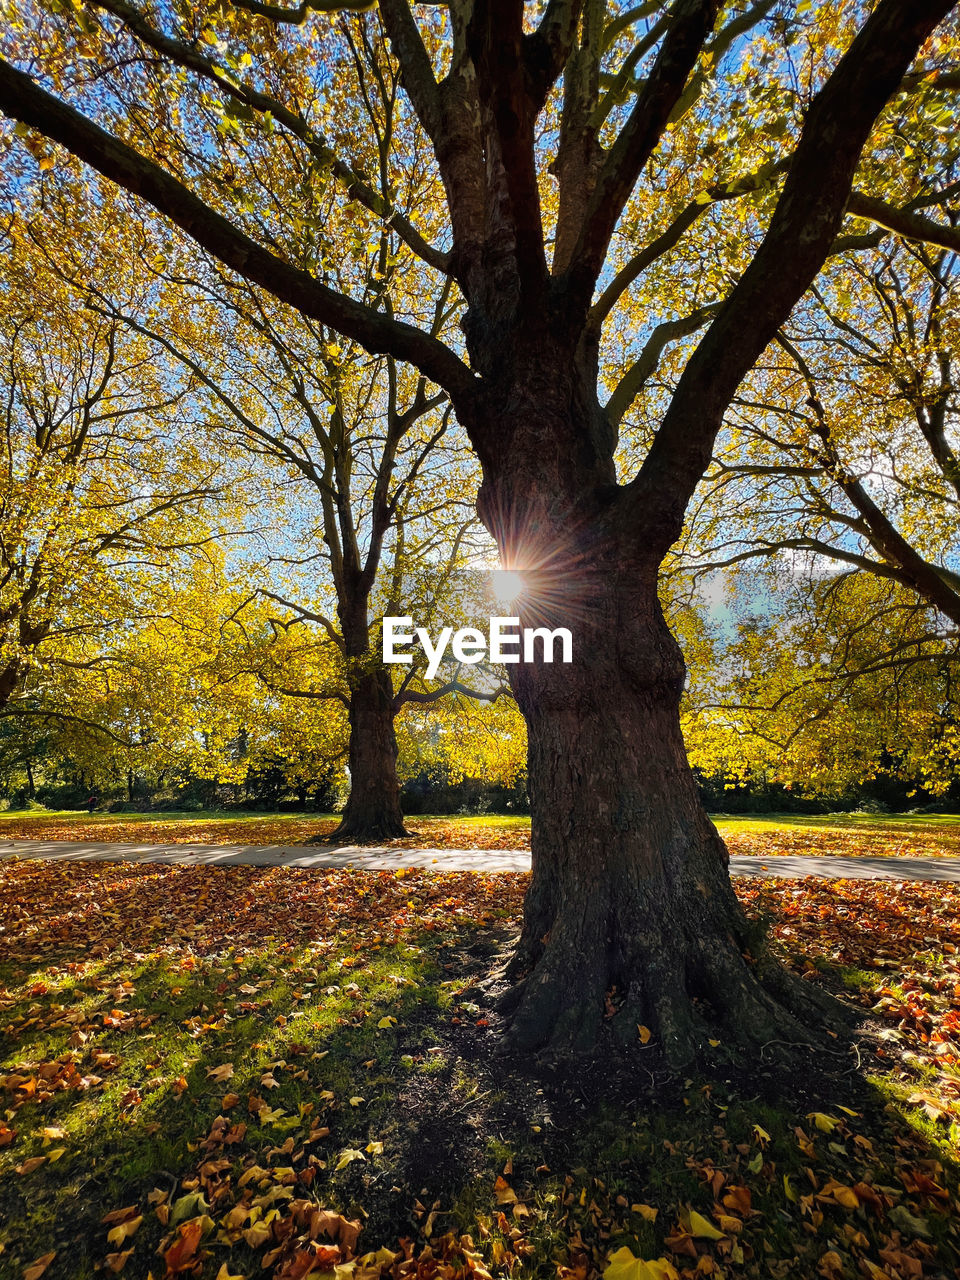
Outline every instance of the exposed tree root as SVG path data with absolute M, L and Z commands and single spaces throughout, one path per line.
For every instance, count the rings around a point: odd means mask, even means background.
M 365 819 L 361 817 L 349 818 L 345 817 L 333 832 L 312 838 L 309 843 L 322 844 L 377 844 L 388 840 L 404 838 L 411 835 L 402 822 L 392 818 Z
M 813 1047 L 822 1046 L 825 1032 L 847 1033 L 854 1020 L 849 1010 L 832 996 L 783 969 L 764 946 L 755 959 L 728 928 L 714 927 L 709 915 L 674 932 L 638 928 L 617 960 L 617 948 L 596 943 L 608 935 L 580 909 L 571 922 L 559 923 L 540 945 L 520 944 L 505 973 L 509 977 L 526 967 L 527 972 L 498 998 L 497 1010 L 510 1019 L 506 1042 L 510 1051 L 576 1053 L 595 1048 L 605 1022 L 622 1045 L 636 1044 L 648 1031 L 668 1062 L 677 1067 L 691 1063 L 713 1039 L 744 1053 L 755 1053 L 770 1042 L 781 1041 Z M 732 923 L 744 923 L 736 908 Z M 539 957 L 530 966 L 529 957 L 539 951 Z

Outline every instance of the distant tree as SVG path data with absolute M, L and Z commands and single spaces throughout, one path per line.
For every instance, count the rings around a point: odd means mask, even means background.
M 257 590 L 288 611 L 276 620 L 279 627 L 297 619 L 337 651 L 342 678 L 338 686 L 296 686 L 278 664 L 279 652 L 264 652 L 259 674 L 279 695 L 301 699 L 302 715 L 334 700 L 345 703 L 349 717 L 349 798 L 334 840 L 374 841 L 406 835 L 400 805 L 394 718 L 411 695 L 410 672 L 399 688 L 381 658 L 379 612 L 410 613 L 405 597 L 419 566 L 421 583 L 430 567 L 437 584 L 421 600 L 420 622 L 435 613 L 449 571 L 470 555 L 476 483 L 467 442 L 449 430 L 452 413 L 443 393 L 427 391 L 426 381 L 388 356 L 371 360 L 362 350 L 252 290 L 215 277 L 204 281 L 202 301 L 182 295 L 182 273 L 174 297 L 175 332 L 159 339 L 207 391 L 206 428 L 214 438 L 229 439 L 272 468 L 272 483 L 282 489 L 270 576 Z M 387 228 L 382 235 L 381 256 L 385 268 L 391 245 Z M 332 607 L 323 607 L 326 585 Z
M 209 560 L 217 534 L 210 521 L 224 495 L 220 461 L 183 433 L 176 421 L 188 400 L 188 390 L 140 339 L 115 322 L 84 309 L 79 298 L 46 266 L 18 216 L 11 216 L 0 240 L 0 385 L 3 393 L 0 433 L 0 716 L 59 718 L 123 738 L 122 732 L 94 716 L 89 703 L 64 700 L 65 685 L 96 669 L 106 680 L 112 652 L 125 629 L 165 607 L 172 578 L 186 579 Z
M 700 664 L 684 696 L 684 730 L 691 762 L 707 774 L 721 774 L 729 781 L 750 785 L 759 779 L 808 795 L 841 795 L 877 778 L 888 777 L 936 795 L 945 793 L 960 774 L 960 725 L 956 687 L 960 673 L 960 634 L 945 634 L 928 607 L 909 590 L 864 571 L 824 574 L 775 573 L 770 567 L 751 573 L 741 569 L 728 585 L 728 621 L 723 634 L 714 634 L 710 656 Z
M 818 572 L 868 573 L 906 589 L 899 599 L 924 602 L 950 629 L 960 627 L 960 446 L 955 427 L 960 400 L 955 357 L 960 326 L 960 228 L 944 227 L 940 239 L 956 243 L 953 251 L 910 240 L 891 239 L 866 261 L 854 253 L 837 258 L 816 286 L 802 311 L 781 331 L 762 364 L 734 400 L 704 497 L 686 531 L 686 561 L 705 570 L 775 558 L 801 565 L 819 562 Z

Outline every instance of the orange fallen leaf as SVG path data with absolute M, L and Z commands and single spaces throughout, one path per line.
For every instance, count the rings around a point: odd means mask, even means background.
M 205 1223 L 203 1218 L 194 1218 L 180 1225 L 177 1230 L 177 1236 L 173 1243 L 162 1253 L 169 1275 L 176 1275 L 193 1267 L 200 1242 L 204 1232 Z
M 46 1271 L 57 1255 L 56 1250 L 43 1255 L 27 1266 L 23 1269 L 23 1280 L 38 1280 Z

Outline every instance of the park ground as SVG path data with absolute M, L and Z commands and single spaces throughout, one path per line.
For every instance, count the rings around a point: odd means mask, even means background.
M 940 884 L 825 880 L 737 882 L 742 903 L 797 973 L 836 992 L 863 1016 L 856 1038 L 825 1037 L 823 1052 L 772 1043 L 745 1065 L 730 1044 L 710 1042 L 704 1060 L 680 1075 L 665 1068 L 655 1040 L 640 1026 L 632 1047 L 571 1066 L 503 1055 L 492 968 L 518 926 L 525 875 L 27 862 L 0 863 L 0 1277 L 30 1280 L 106 1276 L 360 1280 L 486 1280 L 487 1276 L 552 1280 L 803 1277 L 915 1280 L 960 1275 L 960 889 Z M 721 827 L 736 852 L 822 852 L 959 853 L 956 819 L 847 817 L 736 820 Z M 3 815 L 0 836 L 120 839 L 291 843 L 318 833 L 315 818 Z M 423 841 L 439 846 L 446 826 L 454 846 L 526 838 L 523 819 L 410 819 Z M 608 994 L 608 1020 L 618 1018 L 617 991 Z
M 294 845 L 332 834 L 339 822 L 337 815 L 216 812 L 198 813 L 92 813 L 69 811 L 40 813 L 13 811 L 0 813 L 0 838 L 148 843 L 266 844 Z M 713 816 L 732 854 L 770 857 L 780 854 L 822 855 L 836 857 L 868 856 L 917 857 L 960 856 L 960 817 L 944 815 L 879 815 L 853 813 L 818 815 L 770 815 L 743 817 Z M 390 848 L 530 849 L 530 817 L 503 815 L 461 816 L 424 816 L 406 818 L 410 838 L 385 841 Z

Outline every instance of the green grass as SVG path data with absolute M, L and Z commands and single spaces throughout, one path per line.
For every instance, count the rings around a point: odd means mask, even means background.
M 711 815 L 721 832 L 727 833 L 761 831 L 773 829 L 818 830 L 830 829 L 872 831 L 920 830 L 949 831 L 960 826 L 960 816 L 942 814 L 892 814 L 878 815 L 854 813 L 838 813 L 817 815 L 773 814 L 735 816 L 720 813 Z
M 303 1145 L 316 1121 L 332 1130 L 315 1148 L 326 1159 L 324 1203 L 350 1211 L 360 1208 L 360 1187 L 375 1158 L 365 1155 L 337 1172 L 332 1168 L 344 1150 L 362 1150 L 391 1129 L 400 1078 L 437 1070 L 422 1030 L 452 999 L 432 952 L 408 943 L 379 947 L 359 965 L 352 937 L 328 947 L 288 949 L 277 943 L 197 960 L 186 969 L 182 952 L 173 949 L 142 959 L 123 951 L 93 964 L 76 956 L 76 972 L 0 970 L 12 996 L 2 1015 L 8 1032 L 3 1071 L 76 1059 L 78 1075 L 99 1076 L 101 1083 L 55 1092 L 42 1103 L 27 1102 L 9 1117 L 19 1136 L 0 1153 L 1 1276 L 13 1276 L 36 1255 L 74 1243 L 69 1266 L 48 1273 L 85 1278 L 106 1255 L 102 1214 L 170 1186 L 171 1171 L 182 1178 L 198 1165 L 197 1153 L 218 1114 L 249 1126 L 239 1151 L 280 1149 L 289 1137 Z M 165 1233 L 150 1213 L 136 1235 L 137 1255 L 148 1256 Z M 25 1161 L 62 1149 L 62 1156 L 22 1176 L 15 1172 Z M 135 1025 L 121 1029 L 102 1025 L 114 1006 Z M 236 1266 L 255 1267 L 254 1255 L 242 1245 Z M 208 1073 L 229 1062 L 234 1072 L 220 1082 Z M 249 1097 L 265 1098 L 269 1111 L 250 1112 Z M 387 1015 L 398 1020 L 403 1032 L 376 1026 Z M 389 1169 L 392 1151 L 374 1161 L 378 1174 Z M 240 1099 L 225 1111 L 222 1099 L 231 1092 Z M 410 1064 L 400 1064 L 400 1039 Z
M 784 814 L 732 815 L 717 813 L 711 815 L 722 832 L 761 832 L 767 830 L 858 830 L 862 831 L 911 830 L 949 831 L 960 827 L 960 815 L 938 814 L 884 814 L 836 813 L 816 815 Z M 337 820 L 338 814 L 324 813 L 225 810 L 134 812 L 109 813 L 96 811 L 91 815 L 79 810 L 0 810 L 0 822 L 54 819 L 75 820 L 79 825 L 92 820 L 103 824 L 133 822 L 194 824 L 214 821 L 241 826 L 264 821 L 293 824 L 316 820 L 327 821 Z M 448 822 L 466 828 L 529 828 L 529 815 L 484 814 L 480 815 L 438 814 L 408 815 L 408 821 L 414 826 L 419 822 Z

